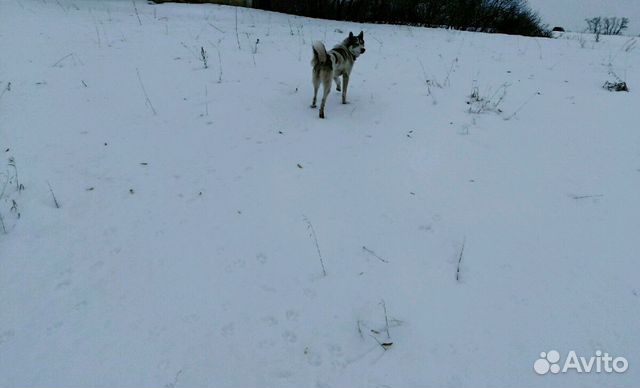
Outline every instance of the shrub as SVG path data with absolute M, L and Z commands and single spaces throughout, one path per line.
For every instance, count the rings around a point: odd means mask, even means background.
M 329 19 L 374 23 L 405 24 L 420 26 L 441 27 L 482 32 L 492 32 L 518 35 L 551 37 L 551 32 L 542 23 L 540 18 L 529 6 L 526 0 L 254 0 L 250 2 L 246 0 L 152 0 L 157 3 L 168 1 L 202 3 L 208 2 L 237 5 L 242 5 L 251 3 L 253 7 L 297 15 Z

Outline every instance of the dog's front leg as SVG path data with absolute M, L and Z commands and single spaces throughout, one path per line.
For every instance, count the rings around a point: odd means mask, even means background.
M 348 74 L 344 74 L 343 76 L 343 80 L 342 99 L 342 104 L 347 104 L 347 92 L 349 81 L 349 76 Z

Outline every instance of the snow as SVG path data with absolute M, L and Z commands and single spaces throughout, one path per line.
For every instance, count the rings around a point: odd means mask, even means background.
M 605 37 L 597 44 L 590 35 L 565 34 L 553 40 L 441 30 L 325 21 L 227 6 L 136 3 L 140 22 L 130 1 L 52 1 L 18 0 L 0 2 L 0 151 L 17 166 L 3 165 L 0 185 L 10 181 L 0 203 L 7 234 L 0 234 L 0 386 L 179 386 L 207 385 L 224 386 L 631 386 L 638 383 L 640 296 L 637 232 L 640 228 L 640 133 L 637 128 L 639 54 L 627 37 Z M 357 62 L 351 79 L 348 105 L 341 105 L 338 92 L 331 93 L 324 121 L 311 108 L 311 41 L 340 42 L 349 31 L 364 31 L 368 50 Z M 629 359 L 630 368 L 625 374 L 572 373 L 538 376 L 532 368 L 540 353 L 554 349 L 589 356 L 600 350 Z M 611 69 L 628 82 L 631 93 L 612 93 L 601 88 Z M 482 112 L 470 114 L 468 102 L 474 85 L 487 103 L 471 104 Z M 201 47 L 208 53 L 208 68 L 198 59 Z M 25 190 L 15 187 L 15 169 Z

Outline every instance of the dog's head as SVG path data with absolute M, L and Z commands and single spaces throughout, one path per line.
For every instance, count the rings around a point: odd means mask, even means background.
M 364 33 L 361 31 L 359 35 L 355 36 L 351 31 L 349 37 L 344 41 L 347 47 L 353 55 L 357 58 L 366 51 L 364 37 Z

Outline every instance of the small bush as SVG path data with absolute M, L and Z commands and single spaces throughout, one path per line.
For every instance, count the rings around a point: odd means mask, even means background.
M 602 88 L 614 92 L 622 92 L 620 91 L 630 92 L 627 83 L 615 72 L 611 63 L 609 63 L 609 69 L 608 73 L 611 78 L 613 78 L 613 81 L 606 81 Z
M 466 103 L 469 107 L 467 112 L 475 114 L 480 114 L 488 112 L 491 112 L 502 115 L 503 111 L 500 107 L 506 96 L 508 87 L 511 85 L 507 83 L 503 84 L 493 92 L 489 88 L 488 92 L 485 96 L 480 93 L 480 89 L 476 81 L 474 81 L 471 92 Z
M 629 89 L 625 81 L 614 81 L 616 82 L 607 81 L 603 86 L 606 90 L 611 91 L 620 92 L 622 91 L 629 92 Z

